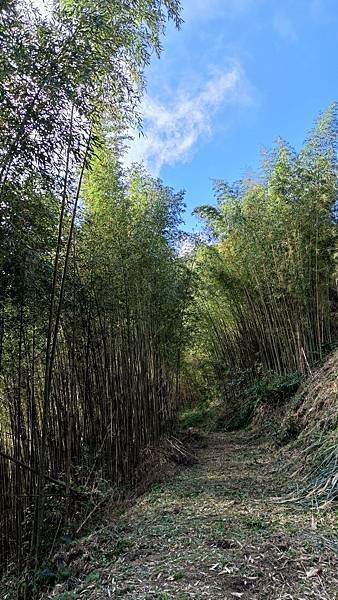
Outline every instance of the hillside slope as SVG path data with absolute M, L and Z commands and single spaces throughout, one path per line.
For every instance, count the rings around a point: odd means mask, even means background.
M 303 500 L 307 499 L 324 506 L 338 499 L 338 351 L 334 351 L 322 367 L 311 375 L 287 408 L 282 424 L 280 438 L 282 442 L 288 442 L 285 456 L 288 462 L 288 468 L 293 466 L 298 480 L 301 475 L 304 484 L 301 496 Z

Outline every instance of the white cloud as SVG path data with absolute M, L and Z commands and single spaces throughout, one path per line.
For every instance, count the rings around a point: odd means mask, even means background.
M 219 72 L 215 74 L 194 94 L 184 91 L 172 93 L 172 99 L 167 102 L 146 95 L 142 107 L 142 111 L 144 118 L 144 137 L 135 136 L 126 157 L 126 164 L 143 161 L 151 173 L 157 177 L 163 165 L 174 165 L 175 163 L 188 161 L 192 154 L 194 148 L 201 137 L 211 134 L 213 118 L 219 109 L 227 104 L 240 105 L 246 105 L 252 103 L 252 92 L 240 65 L 236 64 L 226 72 Z

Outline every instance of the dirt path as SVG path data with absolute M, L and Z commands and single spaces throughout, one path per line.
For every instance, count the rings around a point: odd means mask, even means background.
M 281 491 L 280 471 L 268 446 L 244 433 L 238 434 L 210 434 L 208 447 L 199 451 L 199 462 L 195 466 L 184 469 L 173 479 L 155 487 L 137 501 L 118 523 L 95 534 L 89 539 L 84 553 L 77 559 L 85 573 L 85 579 L 69 592 L 54 591 L 49 597 L 66 599 L 79 598 L 94 600 L 113 598 L 180 600 L 193 598 L 228 599 L 306 600 L 310 598 L 333 600 L 338 597 L 338 539 L 334 513 L 321 515 L 311 510 L 288 504 L 280 504 L 274 499 Z

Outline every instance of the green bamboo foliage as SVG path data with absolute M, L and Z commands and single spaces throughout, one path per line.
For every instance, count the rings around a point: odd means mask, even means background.
M 112 485 L 134 486 L 142 449 L 158 441 L 164 433 L 170 431 L 176 411 L 182 322 L 186 291 L 187 273 L 177 254 L 182 197 L 148 176 L 141 168 L 124 175 L 115 153 L 103 144 L 96 152 L 84 181 L 82 194 L 83 214 L 76 227 L 71 247 L 51 382 L 49 418 L 46 427 L 46 465 L 44 476 L 47 497 L 56 493 L 59 497 L 60 512 L 45 511 L 44 524 L 50 536 L 63 528 L 70 519 L 69 508 L 74 498 L 73 487 L 92 486 L 100 477 Z M 44 399 L 44 325 L 48 301 L 46 295 L 39 301 L 25 289 L 17 308 L 8 300 L 3 313 L 1 401 L 0 414 L 1 556 L 3 565 L 6 557 L 16 556 L 18 565 L 23 564 L 34 538 L 34 505 L 39 469 Z M 42 531 L 41 547 L 45 553 L 49 543 Z M 52 235 L 48 248 L 56 244 Z M 49 218 L 53 225 L 53 212 Z
M 221 382 L 225 382 L 230 372 L 234 379 L 236 373 L 251 379 L 262 373 L 308 372 L 313 364 L 317 363 L 336 338 L 332 314 L 332 302 L 335 294 L 333 277 L 335 266 L 334 259 L 337 237 L 336 227 L 333 216 L 337 195 L 336 130 L 336 108 L 334 104 L 319 119 L 302 151 L 298 155 L 282 140 L 264 162 L 262 180 L 255 182 L 243 182 L 231 188 L 222 182 L 215 184 L 217 207 L 202 207 L 197 211 L 206 221 L 215 240 L 213 244 L 198 251 L 196 264 L 201 283 L 197 298 L 202 322 L 201 335 Z
M 26 0 L 3 1 L 0 10 L 0 235 L 0 564 L 15 556 L 18 569 L 30 553 L 38 564 L 44 542 L 57 534 L 68 519 L 73 480 L 83 483 L 107 464 L 106 475 L 115 482 L 125 479 L 137 462 L 141 443 L 149 441 L 148 428 L 136 433 L 134 427 L 143 425 L 143 413 L 153 407 L 156 440 L 171 415 L 173 380 L 177 376 L 176 347 L 163 343 L 168 330 L 159 329 L 151 311 L 158 317 L 155 281 L 159 274 L 153 268 L 151 282 L 140 276 L 132 277 L 133 268 L 138 275 L 143 259 L 156 266 L 176 270 L 176 259 L 170 236 L 175 226 L 170 216 L 175 197 L 177 210 L 181 200 L 156 182 L 148 181 L 149 193 L 130 245 L 127 221 L 116 247 L 114 218 L 134 222 L 133 209 L 126 207 L 126 198 L 132 195 L 118 168 L 110 184 L 115 199 L 106 224 L 99 228 L 99 220 L 108 216 L 100 186 L 108 186 L 93 158 L 91 177 L 97 199 L 87 202 L 83 221 L 80 214 L 82 184 L 95 149 L 101 140 L 101 122 L 103 117 L 113 124 L 138 122 L 136 107 L 143 90 L 143 72 L 153 52 L 161 53 L 160 39 L 168 19 L 181 25 L 179 3 L 175 0 L 140 0 L 130 3 L 85 0 L 54 3 L 54 10 L 42 17 Z M 181 322 L 180 308 L 173 309 L 177 298 L 175 285 L 165 299 L 174 324 Z M 47 502 L 57 491 L 66 510 L 49 514 Z M 152 226 L 142 229 L 141 219 L 149 216 Z M 143 256 L 136 246 L 144 242 L 148 253 Z M 140 339 L 136 355 L 132 347 L 133 338 Z M 111 244 L 112 262 L 109 272 L 107 264 Z M 154 223 L 158 216 L 163 225 L 156 230 Z M 130 296 L 139 292 L 138 305 Z M 144 363 L 149 352 L 151 367 Z M 132 253 L 124 259 L 124 248 Z M 126 439 L 120 432 L 128 430 Z

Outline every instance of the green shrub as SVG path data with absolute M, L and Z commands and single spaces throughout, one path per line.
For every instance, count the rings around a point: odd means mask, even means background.
M 253 385 L 246 389 L 245 394 L 248 397 L 254 398 L 258 403 L 266 403 L 276 405 L 280 404 L 290 399 L 296 392 L 302 380 L 301 374 L 298 372 L 293 372 L 283 375 L 273 374 L 270 378 L 256 381 Z
M 179 417 L 179 424 L 181 428 L 186 429 L 192 427 L 196 427 L 203 428 L 207 425 L 209 417 L 209 410 L 206 404 L 200 404 L 183 412 Z
M 219 402 L 202 402 L 191 408 L 185 410 L 179 415 L 178 422 L 180 429 L 196 428 L 208 431 L 216 431 L 222 429 L 223 423 L 223 417 L 224 411 L 223 404 Z

